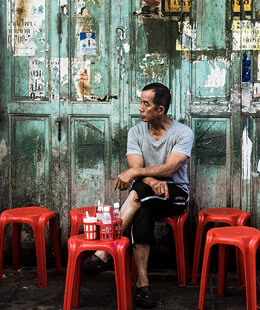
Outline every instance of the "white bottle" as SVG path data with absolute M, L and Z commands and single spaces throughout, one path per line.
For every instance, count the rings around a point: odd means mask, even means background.
M 119 203 L 117 201 L 115 204 L 114 202 L 113 216 L 113 220 L 116 221 L 121 219 L 119 207 Z
M 112 221 L 110 212 L 109 211 L 109 206 L 104 206 L 103 213 L 102 223 L 105 224 L 111 224 Z
M 103 206 L 100 202 L 100 200 L 98 200 L 97 209 L 96 215 L 97 219 L 98 222 L 102 222 L 103 214 Z

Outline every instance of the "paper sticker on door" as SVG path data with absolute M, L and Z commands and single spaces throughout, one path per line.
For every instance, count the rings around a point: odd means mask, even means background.
M 91 56 L 96 55 L 96 46 L 95 33 L 89 32 L 80 32 L 80 55 L 87 55 Z
M 45 66 L 46 68 L 45 58 L 38 58 L 30 57 L 29 64 L 29 95 L 32 100 L 38 99 L 39 100 L 45 96 L 45 92 L 44 88 L 45 84 Z
M 20 1 L 16 0 L 14 4 L 15 11 L 8 10 L 7 13 L 12 15 L 8 17 L 7 21 L 8 35 L 8 48 L 12 48 L 15 56 L 35 56 L 37 49 L 42 50 L 45 45 L 45 1 L 43 0 Z
M 87 98 L 90 94 L 90 60 L 84 61 L 83 59 L 75 58 L 76 59 L 72 59 L 72 73 L 74 77 L 74 81 L 77 93 L 76 98 L 77 101 L 82 101 Z

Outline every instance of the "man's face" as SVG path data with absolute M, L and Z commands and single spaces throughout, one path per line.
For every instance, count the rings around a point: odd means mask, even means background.
M 153 102 L 154 95 L 154 91 L 152 90 L 144 90 L 146 91 L 142 91 L 140 99 L 141 99 L 141 102 L 139 107 L 140 115 L 141 120 L 145 122 L 149 122 L 149 121 L 153 120 L 159 116 L 159 112 L 158 109 Z

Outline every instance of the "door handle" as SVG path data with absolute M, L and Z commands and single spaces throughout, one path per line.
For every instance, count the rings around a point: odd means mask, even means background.
M 56 123 L 58 127 L 58 141 L 61 141 L 61 128 L 62 122 L 61 118 L 58 118 L 56 121 Z

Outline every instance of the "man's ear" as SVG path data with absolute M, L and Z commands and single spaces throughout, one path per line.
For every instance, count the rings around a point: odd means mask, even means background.
M 160 107 L 159 105 L 159 109 L 157 110 L 159 110 L 159 114 L 163 114 L 165 111 L 165 107 L 161 105 Z

